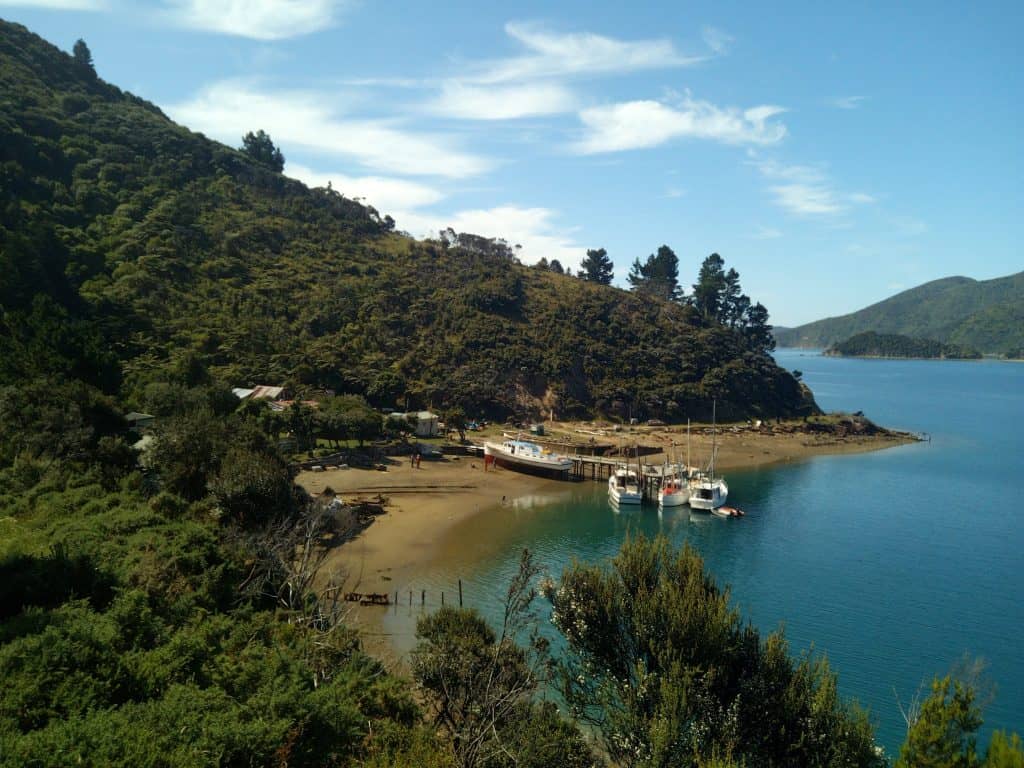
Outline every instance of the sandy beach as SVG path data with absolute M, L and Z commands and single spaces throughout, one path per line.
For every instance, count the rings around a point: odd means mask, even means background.
M 300 473 L 296 481 L 314 495 L 330 487 L 346 501 L 384 497 L 386 511 L 358 536 L 333 552 L 325 567 L 329 571 L 346 574 L 348 588 L 354 591 L 388 593 L 409 582 L 418 569 L 432 561 L 445 543 L 446 535 L 454 525 L 502 503 L 503 499 L 564 490 L 566 482 L 536 477 L 495 466 L 485 471 L 482 458 L 450 457 L 436 461 L 424 461 L 414 469 L 406 458 L 393 458 L 385 471 L 353 468 Z M 783 424 L 770 433 L 727 426 L 719 428 L 717 470 L 722 472 L 783 462 L 798 461 L 821 455 L 865 452 L 903 444 L 913 439 L 900 433 L 840 437 L 830 434 L 788 433 Z M 668 458 L 686 459 L 686 428 L 637 428 L 598 439 L 626 447 L 634 445 L 661 446 Z M 710 429 L 703 425 L 691 429 L 690 448 L 691 464 L 704 465 L 711 451 Z M 552 424 L 554 434 L 580 438 L 578 425 Z M 646 463 L 659 464 L 663 458 L 656 455 L 643 457 Z

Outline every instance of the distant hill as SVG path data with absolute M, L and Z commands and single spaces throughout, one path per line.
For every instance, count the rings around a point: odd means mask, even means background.
M 799 383 L 741 333 L 704 318 L 689 307 L 520 264 L 503 242 L 467 235 L 423 242 L 394 231 L 391 219 L 330 189 L 308 189 L 249 156 L 171 122 L 157 107 L 100 80 L 92 70 L 17 24 L 0 25 L 0 386 L 36 379 L 79 379 L 136 404 L 150 384 L 168 381 L 289 385 L 298 392 L 322 388 L 365 396 L 373 405 L 462 406 L 468 413 L 504 416 L 555 410 L 563 416 L 597 413 L 673 419 L 708 416 L 712 397 L 718 399 L 719 415 L 796 414 L 814 406 Z
M 867 331 L 832 345 L 825 350 L 825 354 L 832 356 L 897 358 L 949 359 L 977 359 L 981 357 L 980 353 L 970 348 L 923 339 L 918 339 L 896 334 L 879 334 L 872 331 Z
M 821 320 L 793 328 L 775 328 L 775 337 L 780 346 L 827 347 L 864 331 L 896 334 L 974 348 L 985 354 L 1006 354 L 1024 348 L 1024 272 L 980 282 L 966 277 L 950 277 L 923 284 L 851 314 Z

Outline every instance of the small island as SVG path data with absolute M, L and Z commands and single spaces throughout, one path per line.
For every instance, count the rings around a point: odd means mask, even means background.
M 939 359 L 981 359 L 981 354 L 975 350 L 964 346 L 943 343 L 928 339 L 915 338 L 896 334 L 881 334 L 871 331 L 866 331 L 855 335 L 842 342 L 835 343 L 825 350 L 825 356 L 849 357 Z

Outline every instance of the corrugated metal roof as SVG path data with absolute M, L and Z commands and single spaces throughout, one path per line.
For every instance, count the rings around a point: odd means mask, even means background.
M 275 400 L 281 396 L 285 389 L 284 387 L 276 386 L 258 385 L 253 389 L 251 396 L 254 399 L 261 399 L 265 398 Z

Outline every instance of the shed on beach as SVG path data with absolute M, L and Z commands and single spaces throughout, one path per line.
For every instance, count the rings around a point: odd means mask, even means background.
M 400 413 L 393 413 L 388 418 L 393 418 L 397 417 L 409 421 L 415 421 L 416 425 L 415 430 L 416 437 L 437 437 L 440 433 L 439 416 L 429 411 L 418 411 L 420 412 Z

